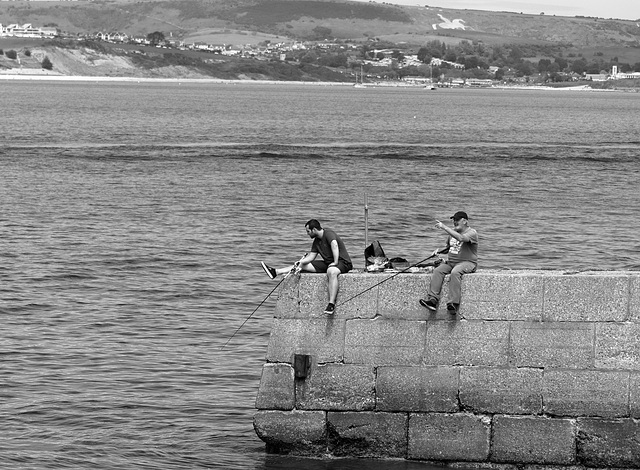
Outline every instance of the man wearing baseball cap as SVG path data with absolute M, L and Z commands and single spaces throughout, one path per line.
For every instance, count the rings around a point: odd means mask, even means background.
M 463 274 L 475 272 L 477 265 L 478 236 L 476 230 L 470 227 L 467 213 L 459 210 L 452 217 L 454 228 L 449 227 L 437 220 L 435 227 L 444 230 L 448 235 L 446 246 L 433 252 L 433 256 L 448 253 L 448 260 L 440 265 L 434 270 L 432 275 L 427 299 L 421 299 L 420 304 L 430 310 L 436 311 L 440 298 L 440 294 L 445 275 L 450 274 L 449 291 L 447 306 L 448 312 L 453 315 L 457 314 L 461 298 L 461 281 Z

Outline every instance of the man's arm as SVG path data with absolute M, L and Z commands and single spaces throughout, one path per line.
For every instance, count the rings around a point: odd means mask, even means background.
M 311 251 L 299 261 L 300 265 L 305 265 L 310 263 L 315 260 L 318 254 L 319 253 Z
M 328 266 L 335 266 L 338 264 L 339 260 L 339 246 L 337 240 L 336 241 L 335 239 L 331 241 L 330 245 L 333 257 L 333 262 Z
M 472 242 L 472 238 L 469 236 L 470 230 L 468 230 L 463 234 L 456 231 L 447 226 L 443 222 L 437 221 L 436 227 L 440 228 L 447 232 L 450 236 L 462 242 Z

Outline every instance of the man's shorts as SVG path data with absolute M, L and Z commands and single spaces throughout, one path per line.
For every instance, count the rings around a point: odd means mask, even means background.
M 315 260 L 310 263 L 314 266 L 317 273 L 326 273 L 330 264 L 332 264 L 322 260 Z M 337 265 L 341 273 L 346 273 L 352 269 L 352 263 L 343 261 L 345 260 L 340 259 Z

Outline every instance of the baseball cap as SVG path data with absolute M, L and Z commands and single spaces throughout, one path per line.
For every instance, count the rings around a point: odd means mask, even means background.
M 449 217 L 455 221 L 459 220 L 463 218 L 468 220 L 469 218 L 466 212 L 462 211 L 457 211 L 453 216 Z

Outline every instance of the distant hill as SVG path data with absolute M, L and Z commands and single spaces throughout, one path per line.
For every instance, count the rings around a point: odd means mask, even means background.
M 392 42 L 416 45 L 438 38 L 445 38 L 449 41 L 478 40 L 492 44 L 535 43 L 562 44 L 577 51 L 589 51 L 597 48 L 640 49 L 640 22 L 584 17 L 567 17 L 425 7 L 417 7 L 344 0 L 195 0 L 161 1 L 98 0 L 90 2 L 0 2 L 0 24 L 29 23 L 40 26 L 55 26 L 72 35 L 88 33 L 117 31 L 137 35 L 144 35 L 154 31 L 161 31 L 167 36 L 180 38 L 199 35 L 204 30 L 225 29 L 258 32 L 296 39 L 317 39 L 325 34 L 329 38 L 363 40 L 373 37 Z

